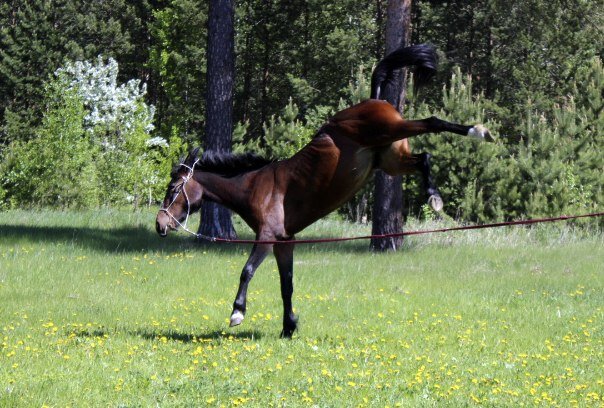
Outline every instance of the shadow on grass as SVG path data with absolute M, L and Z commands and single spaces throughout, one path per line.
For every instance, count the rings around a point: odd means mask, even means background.
M 192 333 L 183 333 L 171 330 L 164 331 L 148 330 L 141 329 L 134 331 L 126 331 L 125 333 L 135 337 L 140 337 L 146 340 L 157 340 L 161 341 L 165 340 L 185 343 L 231 340 L 248 340 L 252 341 L 261 339 L 264 335 L 256 330 L 247 330 L 231 332 L 227 332 L 223 330 L 213 330 L 206 333 L 190 334 Z M 67 335 L 83 338 L 101 338 L 106 337 L 112 334 L 120 333 L 120 330 L 107 330 L 95 329 L 93 330 L 81 330 L 68 332 Z
M 124 227 L 108 229 L 100 229 L 84 227 L 38 226 L 0 225 L 0 242 L 16 243 L 45 242 L 87 248 L 98 251 L 111 253 L 151 251 L 172 252 L 190 249 L 228 253 L 239 253 L 251 250 L 251 244 L 241 244 L 213 243 L 196 239 L 182 233 L 172 233 L 168 238 L 161 238 L 153 231 L 142 226 L 134 227 Z M 295 252 L 302 253 L 311 252 L 366 253 L 370 252 L 368 241 L 352 241 L 343 243 L 298 244 Z M 253 239 L 249 236 L 242 236 L 241 239 Z M 319 238 L 312 236 L 304 236 L 304 238 Z
M 194 334 L 182 333 L 174 331 L 149 331 L 142 330 L 131 333 L 131 334 L 147 340 L 157 340 L 166 339 L 172 341 L 187 343 L 208 341 L 225 340 L 247 340 L 254 341 L 262 338 L 263 334 L 257 331 L 253 330 L 238 331 L 230 333 L 222 330 L 216 330 L 205 333 Z

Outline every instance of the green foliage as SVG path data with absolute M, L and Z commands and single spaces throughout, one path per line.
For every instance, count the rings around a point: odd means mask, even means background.
M 154 40 L 151 47 L 147 64 L 159 85 L 156 91 L 160 134 L 166 136 L 177 130 L 183 138 L 192 144 L 198 144 L 201 139 L 205 114 L 206 65 L 207 19 L 207 3 L 199 0 L 169 0 L 153 10 L 153 19 L 148 22 L 150 34 Z
M 81 98 L 75 92 L 50 86 L 46 89 L 54 100 L 49 106 L 41 126 L 35 133 L 35 137 L 26 142 L 15 141 L 9 148 L 8 159 L 2 166 L 4 187 L 11 206 L 51 206 L 84 207 L 97 206 L 99 202 L 96 171 L 94 160 L 96 156 L 95 147 L 89 139 L 85 137 L 85 131 L 82 125 L 85 111 Z
M 272 116 L 268 122 L 263 126 L 264 130 L 264 140 L 262 144 L 259 139 L 252 139 L 247 142 L 244 142 L 247 125 L 239 125 L 234 132 L 234 152 L 251 151 L 268 157 L 282 159 L 290 157 L 298 151 L 308 143 L 316 131 L 316 129 L 304 125 L 298 118 L 299 110 L 290 97 L 288 105 L 286 105 L 279 117 Z M 323 113 L 323 110 L 317 110 L 318 114 Z
M 346 104 L 341 98 L 339 108 L 343 109 L 348 106 L 359 103 L 364 100 L 370 98 L 371 88 L 371 74 L 373 70 L 366 70 L 362 64 L 356 71 L 353 80 L 349 81 L 346 97 Z
M 409 92 L 405 116 L 412 119 L 433 115 L 460 122 L 485 121 L 501 138 L 494 146 L 449 135 L 413 139 L 415 150 L 433 152 L 436 177 L 450 215 L 470 220 L 497 219 L 593 209 L 604 201 L 601 167 L 602 158 L 602 70 L 603 16 L 598 2 L 580 1 L 570 4 L 566 0 L 513 2 L 497 0 L 435 2 L 422 0 L 413 2 L 411 43 L 431 42 L 439 49 L 441 67 L 437 78 L 417 96 Z M 78 112 L 59 112 L 44 86 L 53 72 L 67 61 L 92 59 L 100 54 L 120 61 L 120 82 L 136 77 L 150 86 L 143 102 L 157 106 L 154 135 L 171 143 L 146 146 L 150 135 L 142 128 L 125 131 L 116 127 L 90 130 L 84 120 L 84 138 L 89 138 L 97 172 L 89 180 L 116 188 L 97 191 L 95 199 L 73 199 L 70 205 L 83 205 L 87 202 L 143 204 L 159 196 L 170 162 L 183 150 L 183 142 L 198 145 L 202 139 L 205 117 L 207 1 L 195 0 L 115 0 L 84 2 L 72 0 L 0 1 L 0 157 L 2 161 L 1 205 L 25 201 L 4 170 L 14 165 L 17 155 L 43 148 L 41 138 L 51 139 L 48 129 L 60 128 L 46 117 L 71 117 Z M 236 58 L 235 120 L 243 124 L 235 130 L 236 148 L 282 157 L 291 155 L 309 139 L 331 113 L 367 98 L 372 64 L 382 56 L 386 0 L 363 2 L 351 0 L 289 2 L 283 1 L 245 0 L 236 3 Z M 411 215 L 420 215 L 424 199 L 416 176 L 405 180 L 405 201 Z M 368 187 L 347 206 L 351 220 L 370 220 L 371 193 Z M 88 100 L 83 100 L 84 109 L 89 110 Z
M 268 122 L 273 114 L 281 111 L 290 96 L 300 109 L 303 119 L 312 107 L 317 105 L 334 106 L 340 98 L 345 96 L 350 75 L 360 64 L 371 65 L 384 47 L 379 40 L 382 21 L 376 21 L 377 9 L 383 6 L 382 2 L 360 2 L 352 0 L 324 1 L 280 1 L 246 0 L 238 3 L 237 12 L 236 42 L 237 62 L 237 84 L 235 114 L 242 121 L 248 121 L 251 134 L 260 135 L 263 125 Z
M 598 2 L 557 0 L 547 1 L 540 0 L 512 1 L 499 0 L 477 1 L 454 0 L 445 2 L 421 1 L 415 2 L 416 17 L 414 21 L 413 43 L 432 42 L 442 51 L 441 60 L 445 80 L 452 67 L 458 65 L 476 80 L 475 87 L 484 91 L 489 99 L 496 100 L 514 114 L 510 121 L 502 124 L 507 132 L 512 130 L 517 115 L 521 115 L 526 101 L 531 98 L 537 111 L 549 111 L 560 98 L 570 90 L 571 80 L 577 71 L 585 68 L 588 61 L 595 56 L 602 56 L 602 47 L 594 44 L 603 44 L 604 33 L 601 29 L 604 15 Z
M 445 203 L 445 211 L 452 216 L 467 219 L 477 218 L 483 220 L 487 217 L 498 216 L 497 197 L 491 189 L 492 183 L 502 177 L 504 170 L 494 163 L 496 159 L 506 157 L 509 153 L 502 143 L 491 144 L 451 134 L 438 134 L 412 139 L 411 143 L 415 151 L 426 151 L 433 155 L 432 166 L 435 181 L 440 190 Z M 443 87 L 442 94 L 441 109 L 435 112 L 422 101 L 410 106 L 406 116 L 414 118 L 422 118 L 434 115 L 445 120 L 457 123 L 482 123 L 486 120 L 485 110 L 495 111 L 496 107 L 481 94 L 474 96 L 472 92 L 472 80 L 470 76 L 462 74 L 458 66 L 453 73 L 448 87 Z M 423 206 L 425 199 L 422 194 L 417 177 L 414 177 L 405 192 L 410 195 L 408 201 L 416 205 Z M 489 115 L 485 124 L 495 136 L 499 134 L 500 124 Z M 412 214 L 420 214 L 420 208 L 409 209 Z M 482 199 L 485 194 L 490 198 L 487 200 Z M 412 93 L 410 99 L 415 100 Z
M 305 127 L 298 119 L 298 108 L 290 99 L 288 105 L 284 108 L 281 116 L 276 119 L 273 115 L 264 126 L 264 132 L 267 149 L 267 155 L 270 157 L 283 158 L 287 158 L 293 155 L 309 142 L 315 130 Z
M 164 141 L 151 146 L 149 142 L 149 134 L 144 121 L 137 121 L 133 127 L 123 134 L 110 145 L 102 148 L 98 157 L 97 165 L 101 190 L 101 201 L 107 204 L 114 203 L 118 204 L 131 203 L 136 207 L 155 203 L 163 194 L 172 161 L 176 158 L 179 152 Z M 142 110 L 147 109 L 138 104 L 137 109 Z
M 603 123 L 601 90 L 604 86 L 602 64 L 596 58 L 591 65 L 573 85 L 574 92 L 567 97 L 564 105 L 555 106 L 549 115 L 537 111 L 529 102 L 525 108 L 525 113 L 517 125 L 517 135 L 501 135 L 497 143 L 489 144 L 450 135 L 435 135 L 412 140 L 414 150 L 428 150 L 433 156 L 433 171 L 445 202 L 445 210 L 449 215 L 463 219 L 485 221 L 491 219 L 549 216 L 568 213 L 583 213 L 596 210 L 601 202 L 604 181 L 600 166 L 604 159 L 601 148 Z M 435 114 L 459 123 L 482 123 L 486 111 L 491 112 L 488 117 L 502 116 L 506 112 L 482 95 L 472 96 L 471 77 L 462 75 L 457 68 L 448 89 L 443 90 L 442 109 Z M 421 103 L 411 107 L 409 115 L 416 117 L 427 116 L 429 108 Z M 499 121 L 487 120 L 486 124 L 497 137 L 501 128 Z M 413 198 L 418 190 L 417 183 L 411 182 L 407 191 Z M 414 203 L 421 203 L 420 197 L 408 199 Z
M 85 63 L 71 64 L 57 71 L 56 77 L 46 85 L 47 105 L 41 126 L 34 130 L 34 137 L 27 141 L 13 141 L 4 152 L 7 159 L 0 168 L 3 200 L 7 206 L 97 207 L 101 204 L 121 205 L 129 203 L 135 206 L 154 203 L 162 196 L 170 166 L 183 149 L 180 139 L 174 135 L 169 142 L 160 137 L 150 138 L 152 111 L 143 101 L 144 89 L 140 90 L 137 81 L 117 86 L 117 64 L 110 60 L 106 66 L 100 58 L 95 65 Z
M 144 61 L 147 57 L 146 16 L 148 5 L 146 0 L 112 0 L 102 1 L 52 0 L 9 0 L 0 3 L 0 143 L 6 144 L 14 140 L 24 141 L 34 136 L 30 130 L 40 125 L 46 97 L 44 84 L 56 69 L 67 61 L 92 59 L 101 54 L 119 60 L 122 66 L 122 74 L 127 78 L 142 76 Z
M 522 130 L 522 140 L 511 159 L 513 165 L 507 178 L 501 182 L 510 181 L 516 184 L 520 202 L 524 203 L 523 213 L 533 216 L 597 211 L 602 200 L 602 190 L 604 186 L 604 176 L 600 168 L 604 158 L 601 146 L 604 141 L 601 133 L 604 128 L 603 101 L 601 91 L 604 86 L 604 73 L 600 59 L 594 59 L 590 67 L 572 85 L 573 93 L 567 96 L 563 104 L 555 106 L 551 113 L 551 117 L 535 112 L 530 105 L 520 126 Z

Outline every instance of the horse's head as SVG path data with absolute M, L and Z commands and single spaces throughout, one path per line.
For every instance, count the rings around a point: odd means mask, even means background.
M 195 166 L 199 160 L 197 156 L 199 149 L 198 148 L 188 154 L 186 159 L 174 167 L 164 200 L 156 218 L 156 230 L 160 236 L 165 237 L 169 230 L 176 230 L 180 225 L 186 229 L 186 222 L 189 215 L 200 209 L 203 190 L 201 186 L 193 177 Z

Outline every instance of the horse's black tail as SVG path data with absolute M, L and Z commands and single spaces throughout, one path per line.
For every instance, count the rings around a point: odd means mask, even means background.
M 395 70 L 408 66 L 415 66 L 414 75 L 415 86 L 420 86 L 428 81 L 436 72 L 438 61 L 434 46 L 424 44 L 407 47 L 402 47 L 389 54 L 378 63 L 372 74 L 371 87 L 371 99 L 379 99 L 385 87 L 395 79 Z

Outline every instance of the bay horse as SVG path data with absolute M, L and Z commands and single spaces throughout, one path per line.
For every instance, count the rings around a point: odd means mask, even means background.
M 278 266 L 284 312 L 281 336 L 289 339 L 297 328 L 297 319 L 292 310 L 293 276 L 293 253 L 295 245 L 295 234 L 339 207 L 351 198 L 369 179 L 375 169 L 380 169 L 390 175 L 408 174 L 420 170 L 424 177 L 430 204 L 434 207 L 442 207 L 442 200 L 429 175 L 429 155 L 412 155 L 406 139 L 427 133 L 450 132 L 461 135 L 490 140 L 490 134 L 484 126 L 455 124 L 433 117 L 421 120 L 404 120 L 393 106 L 379 99 L 380 90 L 392 80 L 395 70 L 407 66 L 415 67 L 415 78 L 431 76 L 436 71 L 436 54 L 434 49 L 426 44 L 397 49 L 379 62 L 372 75 L 371 98 L 337 113 L 322 126 L 309 143 L 289 159 L 278 161 L 267 160 L 252 154 L 237 155 L 206 152 L 202 157 L 198 157 L 199 148 L 190 153 L 187 158 L 173 169 L 165 198 L 156 218 L 156 231 L 164 238 L 170 230 L 176 230 L 189 215 L 200 210 L 202 198 L 223 205 L 235 212 L 252 228 L 258 241 L 282 241 L 278 244 L 255 243 L 242 272 L 230 319 L 230 327 L 241 324 L 245 316 L 248 285 L 258 267 L 272 249 Z

